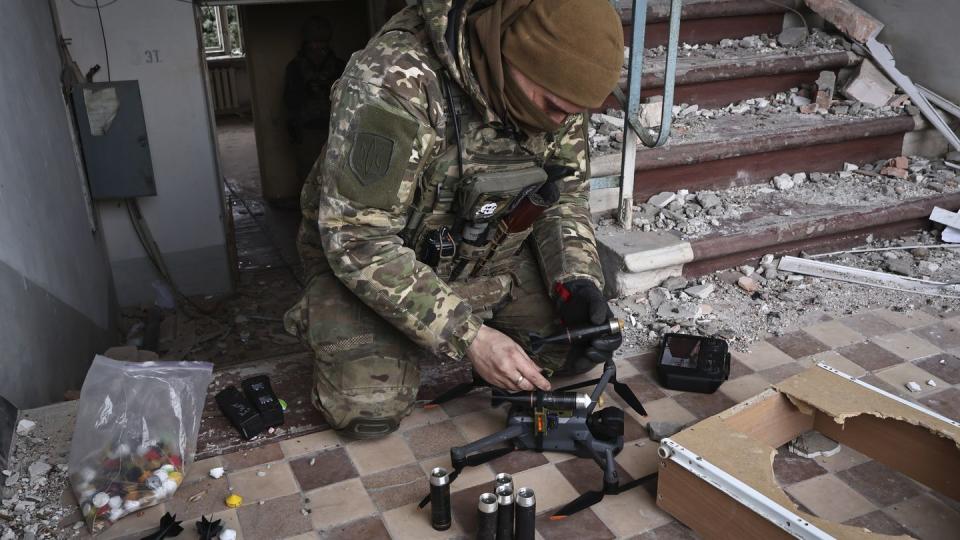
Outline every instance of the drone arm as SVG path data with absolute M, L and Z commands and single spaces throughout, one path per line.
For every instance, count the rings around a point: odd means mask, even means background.
M 591 395 L 591 402 L 586 411 L 586 415 L 590 415 L 594 409 L 611 378 L 615 377 L 616 369 L 614 361 L 612 359 L 608 359 L 605 363 L 603 372 L 598 382 Z
M 489 447 L 504 443 L 508 443 L 523 434 L 524 430 L 524 426 L 519 424 L 513 424 L 502 430 L 482 438 L 469 444 L 457 447 L 452 447 L 450 451 L 452 465 L 456 468 L 461 468 L 467 465 L 471 465 L 470 460 L 471 455 L 481 451 Z

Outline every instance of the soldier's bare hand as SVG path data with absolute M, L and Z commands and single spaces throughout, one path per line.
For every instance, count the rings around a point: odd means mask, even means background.
M 511 391 L 532 391 L 536 388 L 543 390 L 550 390 L 550 384 L 541 374 L 537 366 L 517 343 L 503 333 L 486 326 L 481 326 L 479 333 L 469 348 L 467 355 L 479 375 L 490 384 Z

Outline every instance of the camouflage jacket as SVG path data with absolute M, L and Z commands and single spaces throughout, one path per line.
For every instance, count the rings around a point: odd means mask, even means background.
M 308 277 L 329 267 L 363 302 L 422 347 L 457 360 L 463 357 L 482 323 L 465 299 L 430 267 L 417 260 L 417 246 L 406 246 L 401 238 L 410 221 L 412 207 L 429 209 L 418 221 L 418 229 L 450 223 L 452 194 L 461 182 L 457 140 L 443 78 L 448 77 L 471 102 L 460 124 L 464 177 L 481 170 L 505 168 L 524 160 L 568 167 L 571 174 L 559 180 L 561 199 L 535 222 L 530 233 L 546 284 L 585 278 L 603 286 L 588 202 L 589 177 L 584 115 L 572 115 L 560 131 L 536 137 L 517 137 L 507 132 L 481 92 L 471 70 L 463 31 L 455 40 L 458 53 L 449 50 L 445 37 L 452 0 L 424 0 L 394 16 L 363 50 L 355 53 L 334 89 L 329 142 L 306 182 L 301 201 L 305 216 L 298 243 Z M 457 27 L 462 28 L 466 12 L 479 0 L 468 0 Z

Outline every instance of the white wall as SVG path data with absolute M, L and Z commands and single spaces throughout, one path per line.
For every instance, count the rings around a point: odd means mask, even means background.
M 140 199 L 140 206 L 177 284 L 188 294 L 218 294 L 230 290 L 230 271 L 226 248 L 221 185 L 219 181 L 193 7 L 190 3 L 169 0 L 121 0 L 100 8 L 112 80 L 139 80 L 158 194 Z M 115 202 L 105 202 L 98 205 L 117 284 L 117 294 L 122 305 L 146 301 L 154 297 L 150 284 L 156 277 L 130 224 L 123 205 Z M 82 8 L 75 4 L 94 6 L 93 0 L 55 0 L 63 36 L 68 39 L 70 51 L 82 72 L 99 63 L 103 68 L 94 81 L 105 81 L 107 76 L 105 51 L 96 9 Z
M 114 303 L 110 269 L 101 237 L 94 233 L 84 196 L 84 182 L 74 150 L 69 122 L 60 84 L 60 65 L 52 16 L 46 0 L 3 0 L 0 15 L 0 127 L 0 342 L 0 393 L 20 408 L 31 407 L 62 399 L 63 390 L 79 387 L 91 359 L 113 340 Z
M 954 0 L 853 0 L 853 2 L 887 25 L 878 38 L 880 42 L 891 46 L 898 68 L 918 83 L 955 102 L 960 104 L 960 62 L 957 58 L 957 53 L 960 49 L 960 34 L 957 30 L 957 25 L 960 20 L 960 1 Z

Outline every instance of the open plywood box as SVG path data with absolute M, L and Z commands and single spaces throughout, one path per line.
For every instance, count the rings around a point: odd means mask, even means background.
M 878 539 L 891 537 L 825 520 L 800 511 L 778 485 L 771 467 L 777 448 L 805 432 L 813 429 L 955 500 L 960 500 L 960 423 L 857 380 L 822 363 L 788 379 L 757 396 L 685 430 L 661 442 L 657 505 L 706 538 L 825 538 Z

